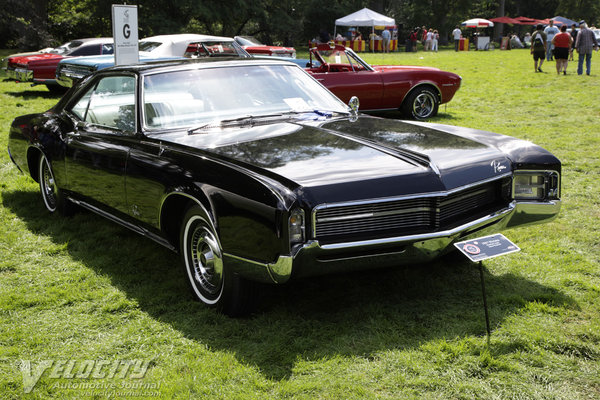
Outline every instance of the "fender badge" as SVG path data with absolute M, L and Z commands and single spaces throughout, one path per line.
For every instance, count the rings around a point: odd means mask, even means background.
M 490 164 L 494 170 L 495 173 L 500 173 L 506 169 L 507 169 L 507 166 L 502 163 L 504 162 L 501 161 L 496 160 L 492 161 L 491 164 Z

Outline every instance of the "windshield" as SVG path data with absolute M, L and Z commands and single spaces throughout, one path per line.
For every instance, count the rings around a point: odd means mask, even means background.
M 249 65 L 247 66 L 232 66 L 224 68 L 206 68 L 162 73 L 145 76 L 143 83 L 143 96 L 144 124 L 148 130 L 157 130 L 198 127 L 207 124 L 218 124 L 225 120 L 248 117 L 272 116 L 278 113 L 315 113 L 323 116 L 324 112 L 333 113 L 348 113 L 348 107 L 313 79 L 301 69 L 293 65 Z
M 245 56 L 246 54 L 234 41 L 206 41 L 202 42 L 189 44 L 183 57 L 192 58 L 216 57 L 219 56 Z
M 358 56 L 355 52 L 348 48 L 343 49 L 335 48 L 336 49 L 320 50 L 311 51 L 311 60 L 313 53 L 319 62 L 329 64 L 345 64 L 350 66 L 354 70 L 365 69 L 371 71 L 375 70 L 365 61 Z
M 139 43 L 139 51 L 150 52 L 152 51 L 158 47 L 163 44 L 160 42 L 146 41 L 142 41 L 140 42 Z
M 56 48 L 52 49 L 49 53 L 64 55 L 71 52 L 75 49 L 83 44 L 83 42 L 81 41 L 72 41 L 64 44 Z
M 245 46 L 263 46 L 263 44 L 259 41 L 253 37 L 247 36 L 236 36 L 235 39 L 240 45 Z

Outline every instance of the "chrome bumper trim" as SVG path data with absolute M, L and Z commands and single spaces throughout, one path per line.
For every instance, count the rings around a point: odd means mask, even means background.
M 17 68 L 14 70 L 15 76 L 15 80 L 23 82 L 30 81 L 34 80 L 33 79 L 33 71 L 31 70 L 26 69 L 22 68 Z
M 452 229 L 439 232 L 362 241 L 328 244 L 322 244 L 312 239 L 294 250 L 291 256 L 279 256 L 274 263 L 262 263 L 225 253 L 234 266 L 234 270 L 247 278 L 272 283 L 284 283 L 292 276 L 311 276 L 333 272 L 397 265 L 408 262 L 415 263 L 431 260 L 453 249 L 452 244 L 467 237 L 494 233 L 507 228 L 530 225 L 549 221 L 557 217 L 561 207 L 561 200 L 542 202 L 511 202 L 508 207 Z
M 489 224 L 501 219 L 515 210 L 515 204 L 513 202 L 506 208 L 499 211 L 476 220 L 449 230 L 432 233 L 386 238 L 361 241 L 320 245 L 320 248 L 327 250 L 330 249 L 343 249 L 369 246 L 392 243 L 396 243 L 400 244 L 408 242 L 413 242 L 452 236 L 464 231 L 475 229 L 480 226 Z
M 264 263 L 237 256 L 227 253 L 222 253 L 227 259 L 228 257 L 230 263 L 233 264 L 234 270 L 245 277 L 259 281 L 273 283 L 284 283 L 290 278 L 292 270 L 293 258 L 290 256 L 279 256 L 275 263 Z M 257 271 L 256 267 L 260 267 Z

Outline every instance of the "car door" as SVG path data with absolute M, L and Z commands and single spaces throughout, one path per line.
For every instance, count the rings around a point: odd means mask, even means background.
M 351 71 L 346 71 L 317 73 L 313 74 L 316 79 L 331 91 L 345 103 L 348 103 L 352 96 L 357 96 L 360 101 L 360 108 L 364 110 L 378 109 L 382 108 L 382 103 L 383 83 L 380 74 L 376 71 Z
M 68 189 L 79 197 L 98 206 L 111 208 L 127 214 L 127 202 L 125 190 L 125 176 L 127 160 L 132 142 L 136 140 L 134 135 L 136 131 L 135 106 L 136 78 L 132 75 L 109 75 L 95 80 L 71 106 L 66 110 L 75 121 L 75 129 L 65 135 L 66 151 L 65 163 Z

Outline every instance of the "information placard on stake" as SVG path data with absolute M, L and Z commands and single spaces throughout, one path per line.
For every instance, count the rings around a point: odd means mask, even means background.
M 138 27 L 138 12 L 136 5 L 120 5 L 112 4 L 112 22 L 114 46 L 115 65 L 121 65 L 136 64 L 139 62 Z
M 520 251 L 519 247 L 513 243 L 502 234 L 497 234 L 460 242 L 454 244 L 459 250 L 473 262 L 478 262 L 487 259 L 511 253 Z
M 461 252 L 473 262 L 477 262 L 479 267 L 485 317 L 487 336 L 487 343 L 489 348 L 490 343 L 491 332 L 487 300 L 482 261 L 491 258 L 511 253 L 520 251 L 520 248 L 513 243 L 502 234 L 496 234 L 488 236 L 481 237 L 466 241 L 459 242 L 454 244 Z

